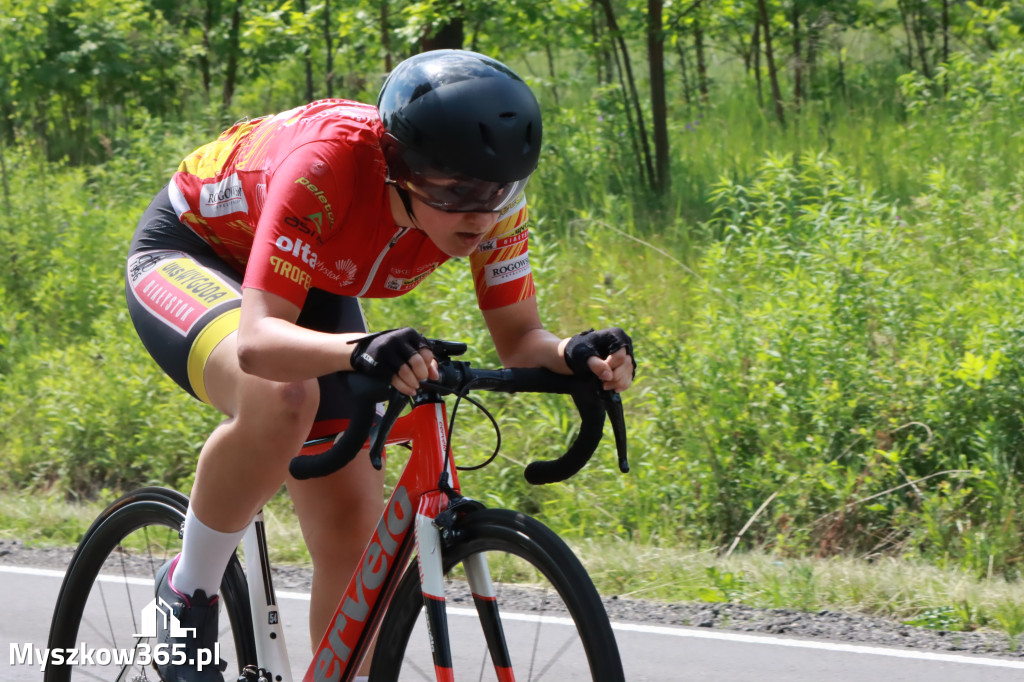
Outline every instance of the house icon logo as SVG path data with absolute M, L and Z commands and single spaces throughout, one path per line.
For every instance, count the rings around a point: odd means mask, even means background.
M 177 618 L 173 613 L 171 606 L 164 600 L 160 598 L 155 598 L 146 606 L 142 609 L 140 619 L 142 626 L 142 632 L 133 634 L 134 638 L 155 638 L 160 630 L 169 630 L 170 637 L 195 637 L 197 628 L 183 628 Z

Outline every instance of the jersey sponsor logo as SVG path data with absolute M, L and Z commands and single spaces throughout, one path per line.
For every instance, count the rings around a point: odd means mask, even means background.
M 439 263 L 434 263 L 429 266 L 427 270 L 419 274 L 412 277 L 404 277 L 393 271 L 389 274 L 384 284 L 385 288 L 392 291 L 404 292 L 412 289 L 419 285 L 426 277 L 430 275 Z
M 482 253 L 509 247 L 528 239 L 528 228 L 525 223 L 518 226 L 512 231 L 493 238 L 482 241 L 477 250 Z
M 128 263 L 128 277 L 132 285 L 157 265 L 159 261 L 166 257 L 166 252 L 148 252 L 139 254 L 130 259 Z
M 328 221 L 328 228 L 333 227 L 335 221 L 335 217 L 332 206 L 325 193 L 308 179 L 304 177 L 300 177 L 294 181 L 308 190 L 315 196 L 322 206 L 327 217 Z
M 357 274 L 358 268 L 355 262 L 350 259 L 339 260 L 335 260 L 333 269 L 329 267 L 324 263 L 318 263 L 316 270 L 343 288 L 354 283 Z
M 129 262 L 129 273 L 136 272 L 138 276 L 130 277 L 131 289 L 137 300 L 154 314 L 157 318 L 183 335 L 187 335 L 196 323 L 207 311 L 220 304 L 240 297 L 236 289 L 210 271 L 203 268 L 189 258 L 184 256 L 168 260 L 155 268 L 145 253 Z
M 238 212 L 248 212 L 248 204 L 242 188 L 241 181 L 237 174 L 231 174 L 217 183 L 204 183 L 200 195 L 200 214 L 204 217 L 218 217 Z
M 323 241 L 320 230 L 322 217 L 322 213 L 315 213 L 304 218 L 296 216 L 287 216 L 283 222 L 290 227 L 315 240 L 319 245 L 323 245 Z
M 531 273 L 531 267 L 528 254 L 525 254 L 517 258 L 484 265 L 486 282 L 488 286 L 493 286 L 511 282 L 524 277 Z
M 258 213 L 262 214 L 265 206 L 266 200 L 267 188 L 266 183 L 258 183 L 255 188 L 255 197 L 256 209 Z
M 312 251 L 310 245 L 299 238 L 293 240 L 285 235 L 280 235 L 275 242 L 275 246 L 280 250 L 289 253 L 293 256 L 301 259 L 303 263 L 315 268 L 318 262 L 319 258 L 317 253 Z
M 312 276 L 301 267 L 277 256 L 271 256 L 270 261 L 274 273 L 291 281 L 302 286 L 307 291 L 311 288 Z

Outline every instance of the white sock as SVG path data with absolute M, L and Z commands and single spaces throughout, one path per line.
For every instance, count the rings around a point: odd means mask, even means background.
M 354 678 L 353 682 L 369 682 L 369 678 L 366 676 L 358 676 Z
M 223 533 L 210 528 L 197 518 L 190 505 L 187 511 L 184 526 L 181 556 L 174 570 L 172 578 L 172 587 L 177 591 L 189 597 L 198 589 L 203 589 L 210 598 L 218 593 L 223 573 L 232 554 L 245 532 L 245 529 L 232 533 Z

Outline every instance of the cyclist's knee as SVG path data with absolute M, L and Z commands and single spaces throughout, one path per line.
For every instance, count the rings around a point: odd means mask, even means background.
M 296 441 L 300 445 L 308 433 L 315 419 L 319 403 L 319 389 L 316 379 L 292 382 L 278 382 L 263 380 L 251 381 L 242 389 L 245 393 L 241 401 L 239 420 L 245 423 L 247 428 L 254 428 L 272 438 L 279 437 L 288 441 Z
M 309 429 L 314 421 L 319 403 L 319 391 L 317 381 L 313 379 L 304 381 L 290 382 L 271 382 L 271 389 L 268 393 L 276 412 L 281 420 L 285 421 L 285 426 L 293 426 L 308 433 Z
M 308 417 L 312 419 L 318 406 L 319 394 L 316 380 L 281 383 L 274 383 L 276 394 L 274 398 L 278 403 L 282 412 L 288 415 L 294 415 L 300 418 Z

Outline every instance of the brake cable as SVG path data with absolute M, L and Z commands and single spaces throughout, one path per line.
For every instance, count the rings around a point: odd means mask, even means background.
M 451 391 L 456 397 L 449 420 L 445 449 L 444 471 L 439 482 L 439 489 L 447 494 L 454 493 L 447 481 L 448 477 L 447 472 L 450 463 L 455 420 L 461 402 L 465 400 L 478 408 L 490 421 L 494 429 L 496 440 L 495 448 L 491 455 L 481 463 L 470 466 L 456 466 L 457 471 L 475 471 L 486 467 L 496 459 L 500 451 L 501 443 L 501 437 L 500 428 L 495 418 L 483 404 L 468 395 L 474 382 L 469 382 L 458 391 Z

